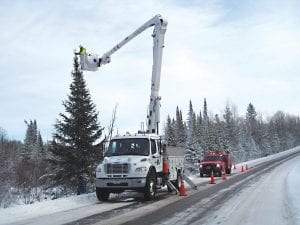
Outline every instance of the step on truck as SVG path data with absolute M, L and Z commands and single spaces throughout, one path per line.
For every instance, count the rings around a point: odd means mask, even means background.
M 98 200 L 105 201 L 109 199 L 110 193 L 120 193 L 127 190 L 132 190 L 142 192 L 146 200 L 154 200 L 157 190 L 165 186 L 171 191 L 179 188 L 181 181 L 181 174 L 183 171 L 184 164 L 183 149 L 177 148 L 169 148 L 162 144 L 161 140 L 157 135 L 143 133 L 145 134 L 135 134 L 133 135 L 127 134 L 123 136 L 116 136 L 110 141 L 109 146 L 104 156 L 104 160 L 99 164 L 96 170 L 96 193 Z
M 230 152 L 228 151 L 224 152 L 224 153 L 218 150 L 216 151 L 205 151 L 203 155 L 203 159 L 201 160 L 199 165 L 200 177 L 203 177 L 204 175 L 211 176 L 212 171 L 215 176 L 222 176 L 222 171 L 226 172 L 226 174 L 231 174 L 232 160 L 232 156 Z

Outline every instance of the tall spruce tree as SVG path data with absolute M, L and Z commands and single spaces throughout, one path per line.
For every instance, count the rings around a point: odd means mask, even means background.
M 174 121 L 173 122 L 171 118 L 168 114 L 167 121 L 165 128 L 165 137 L 168 144 L 168 145 L 173 146 L 177 145 L 176 144 L 175 134 Z
M 177 105 L 176 112 L 176 121 L 175 130 L 176 144 L 179 146 L 183 146 L 185 142 L 185 132 L 184 123 L 182 117 L 182 113 L 178 106 Z
M 27 158 L 25 159 L 34 158 L 37 152 L 37 148 L 36 144 L 37 140 L 37 125 L 36 120 L 32 121 L 31 119 L 28 123 L 26 120 L 24 121 L 27 126 L 26 134 L 24 140 L 24 146 L 21 153 L 21 158 Z
M 80 70 L 77 55 L 74 58 L 74 69 L 72 72 L 73 81 L 70 86 L 70 95 L 68 96 L 68 100 L 62 102 L 66 112 L 65 114 L 61 113 L 59 114 L 61 118 L 56 120 L 55 131 L 50 151 L 52 152 L 52 157 L 49 161 L 54 165 L 55 171 L 55 175 L 54 179 L 58 185 L 60 184 L 75 191 L 83 177 L 87 177 L 89 182 L 93 184 L 95 167 L 102 157 L 102 153 L 99 144 L 97 144 L 102 134 L 103 129 L 98 122 L 98 113 L 95 106 L 92 101 L 84 79 L 82 71 Z
M 194 112 L 192 102 L 190 99 L 189 106 L 188 118 L 187 125 L 186 137 L 187 137 L 186 143 L 188 147 L 192 147 L 191 146 L 194 141 L 193 139 L 194 129 L 194 125 L 195 121 L 194 116 Z

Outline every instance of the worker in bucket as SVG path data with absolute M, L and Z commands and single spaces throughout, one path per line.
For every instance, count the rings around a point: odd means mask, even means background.
M 79 48 L 80 46 L 79 52 L 75 52 L 75 55 L 85 55 L 86 53 L 86 49 L 82 46 L 80 44 Z

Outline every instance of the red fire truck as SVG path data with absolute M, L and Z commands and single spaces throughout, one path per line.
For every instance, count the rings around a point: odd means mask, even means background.
M 226 171 L 226 174 L 231 174 L 232 160 L 232 156 L 231 154 L 228 150 L 224 153 L 218 150 L 213 152 L 211 151 L 205 151 L 203 156 L 203 160 L 201 161 L 199 165 L 200 177 L 203 177 L 203 175 L 207 175 L 210 176 L 212 171 L 213 171 L 214 175 L 217 176 L 222 176 L 222 171 Z

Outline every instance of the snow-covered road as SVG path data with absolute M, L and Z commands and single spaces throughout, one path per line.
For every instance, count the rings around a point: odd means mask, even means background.
M 253 225 L 251 224 L 262 225 L 268 224 L 277 225 L 300 224 L 299 211 L 300 213 L 300 205 L 298 205 L 300 201 L 294 198 L 300 198 L 300 173 L 300 156 L 299 156 L 280 165 L 273 170 L 270 171 L 258 179 L 253 179 L 248 186 L 238 193 L 219 208 L 208 216 L 203 218 L 199 221 L 197 221 L 193 224 L 202 224 L 211 225 L 215 224 L 230 225 L 234 224 Z

